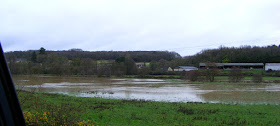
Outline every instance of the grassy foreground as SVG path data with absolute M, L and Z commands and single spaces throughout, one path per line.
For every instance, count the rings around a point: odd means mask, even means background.
M 240 105 L 220 104 L 198 103 L 175 103 L 155 102 L 139 100 L 119 100 L 113 99 L 91 98 L 87 98 L 75 97 L 57 94 L 38 93 L 34 93 L 19 91 L 18 95 L 25 118 L 28 125 L 90 125 L 88 124 L 97 125 L 172 125 L 280 125 L 280 105 Z

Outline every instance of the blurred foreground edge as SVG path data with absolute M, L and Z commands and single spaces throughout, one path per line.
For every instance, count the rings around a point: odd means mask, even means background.
M 0 88 L 0 126 L 25 126 L 25 123 L 21 108 L 19 103 L 15 88 L 9 70 L 5 59 L 4 52 L 2 49 L 1 42 L 0 43 L 0 64 L 1 66 L 0 71 L 1 75 Z

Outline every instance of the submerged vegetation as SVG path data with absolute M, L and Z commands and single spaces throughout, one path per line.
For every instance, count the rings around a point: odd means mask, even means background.
M 172 103 L 158 102 L 139 100 L 119 100 L 113 99 L 91 98 L 75 97 L 57 94 L 37 93 L 33 93 L 22 91 L 18 91 L 19 99 L 28 125 L 42 125 L 46 124 L 65 125 L 140 125 L 280 125 L 280 105 L 253 105 L 249 104 L 245 105 L 239 104 L 221 104 L 199 103 Z

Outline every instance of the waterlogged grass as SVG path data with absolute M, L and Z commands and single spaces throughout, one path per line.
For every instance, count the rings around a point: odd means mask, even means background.
M 174 79 L 165 80 L 168 82 L 175 83 L 182 83 L 187 82 L 185 80 L 175 79 Z
M 170 78 L 175 79 L 179 79 L 182 77 L 179 75 L 146 75 L 143 77 L 140 78 L 154 78 L 169 79 Z M 136 75 L 124 75 L 125 78 L 137 78 L 140 76 Z
M 274 77 L 267 76 L 263 77 L 263 80 L 280 80 L 280 77 Z M 227 76 L 215 76 L 215 79 L 228 80 L 229 77 Z M 242 79 L 248 80 L 252 80 L 252 76 L 246 76 Z
M 73 97 L 64 95 L 39 93 L 19 92 L 19 98 L 23 111 L 28 114 L 33 113 L 39 113 L 43 114 L 42 119 L 43 120 L 55 118 L 58 122 L 61 118 L 61 122 L 57 123 L 57 125 L 76 125 L 80 124 L 105 125 L 179 125 L 280 125 L 280 105 L 243 105 L 221 104 L 199 103 L 173 103 L 157 102 L 138 100 L 120 100 L 112 99 L 90 98 Z M 54 118 L 51 113 L 56 113 Z

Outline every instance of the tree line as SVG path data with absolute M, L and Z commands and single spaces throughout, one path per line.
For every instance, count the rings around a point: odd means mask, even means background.
M 216 76 L 227 76 L 228 78 L 228 82 L 233 82 L 235 83 L 240 82 L 245 79 L 243 78 L 246 76 L 251 76 L 251 80 L 249 80 L 250 81 L 255 83 L 259 83 L 263 82 L 263 74 L 265 73 L 247 73 L 242 71 L 241 69 L 237 68 L 233 68 L 232 70 L 228 71 L 230 73 L 225 73 L 220 70 L 216 68 L 211 68 L 213 69 L 208 69 L 197 71 L 190 71 L 183 73 L 184 80 L 185 79 L 187 79 L 191 81 L 205 81 L 214 82 Z M 277 73 L 278 75 L 280 74 L 278 73 Z M 248 82 L 248 78 L 247 80 Z M 223 81 L 225 81 L 224 79 Z
M 84 51 L 80 49 L 71 49 L 67 51 L 49 51 L 45 50 L 46 53 L 51 54 L 57 55 L 65 57 L 70 60 L 77 58 L 88 58 L 94 60 L 114 60 L 119 57 L 128 56 L 129 56 L 136 62 L 150 62 L 153 60 L 158 61 L 162 59 L 169 61 L 170 61 L 176 58 L 180 58 L 181 57 L 178 53 L 174 52 L 164 51 Z M 6 55 L 13 55 L 17 58 L 25 59 L 29 60 L 31 56 L 34 51 L 38 54 L 38 50 L 30 50 L 28 51 L 21 51 L 7 52 Z
M 179 74 L 172 72 L 166 72 L 169 67 L 173 69 L 179 66 L 198 66 L 198 64 L 202 62 L 219 63 L 219 62 L 226 63 L 271 63 L 280 62 L 280 47 L 275 45 L 270 46 L 260 47 L 255 46 L 253 47 L 249 46 L 233 47 L 221 47 L 217 49 L 204 50 L 192 56 L 182 58 L 178 53 L 172 52 L 137 51 L 115 52 L 109 51 L 95 52 L 83 51 L 79 49 L 74 49 L 66 51 L 48 51 L 42 47 L 38 50 L 28 51 L 17 51 L 4 53 L 6 57 L 11 73 L 14 74 L 45 74 L 68 75 L 91 75 L 106 76 L 115 75 L 119 76 L 126 75 L 137 75 L 141 76 L 150 75 Z M 141 62 L 145 64 L 141 69 L 136 66 L 136 62 Z
M 47 51 L 43 47 L 38 50 L 28 51 L 21 51 L 9 52 L 5 54 L 10 70 L 12 74 L 43 74 L 66 75 L 88 75 L 109 76 L 114 75 L 118 76 L 129 75 L 135 75 L 144 76 L 150 74 L 176 74 L 167 72 L 168 67 L 174 67 L 185 64 L 184 60 L 177 53 L 169 52 L 148 52 L 144 51 L 128 52 L 90 52 L 78 50 L 64 51 Z M 140 61 L 145 65 L 140 68 L 136 66 L 136 61 Z M 100 53 L 101 56 L 98 58 L 94 58 L 95 55 Z M 142 57 L 137 60 L 137 56 Z M 148 59 L 154 57 L 158 57 L 154 59 Z M 92 56 L 89 54 L 93 54 Z
M 250 46 L 230 47 L 226 47 L 222 46 L 217 49 L 211 49 L 203 50 L 199 53 L 196 54 L 192 56 L 186 57 L 184 58 L 187 60 L 187 64 L 191 64 L 197 66 L 198 66 L 199 63 L 204 62 L 226 63 L 279 63 L 280 61 L 280 44 L 279 46 L 273 45 L 261 47 L 255 46 Z

